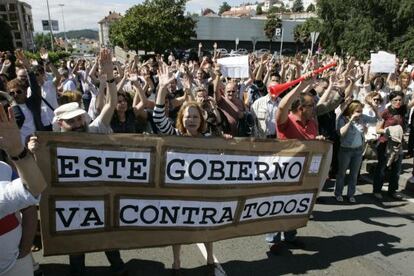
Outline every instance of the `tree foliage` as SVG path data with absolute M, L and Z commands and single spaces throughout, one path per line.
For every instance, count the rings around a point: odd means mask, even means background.
M 267 38 L 271 41 L 273 38 L 274 37 L 276 28 L 280 28 L 282 26 L 282 22 L 280 18 L 274 13 L 268 13 L 264 28 L 264 31 Z
M 414 60 L 414 51 L 409 51 L 411 45 L 413 46 L 414 6 L 414 1 L 410 0 L 319 0 L 317 12 L 319 16 L 323 21 L 322 28 L 321 39 L 323 46 L 328 52 L 347 53 L 354 55 L 360 58 L 368 58 L 371 50 L 386 50 L 402 54 L 402 53 Z
M 184 15 L 186 0 L 145 0 L 142 4 L 136 5 L 127 10 L 125 16 L 111 26 L 110 31 L 110 40 L 112 44 L 128 49 L 162 52 L 166 49 L 176 48 L 180 48 L 188 46 L 190 42 L 190 38 L 197 36 L 194 30 L 196 22 L 193 18 Z
M 11 33 L 11 29 L 9 25 L 4 21 L 1 18 L 0 20 L 0 31 L 1 29 L 0 36 L 0 50 L 3 51 L 7 50 L 10 51 L 14 50 L 13 42 L 13 38 Z
M 48 33 L 36 33 L 34 36 L 34 41 L 35 47 L 38 51 L 40 48 L 44 48 L 46 49 L 51 50 L 51 43 L 50 34 Z
M 262 15 L 263 14 L 262 5 L 258 4 L 260 5 L 257 5 L 256 10 L 256 14 L 258 15 Z
M 302 12 L 304 11 L 304 7 L 303 2 L 302 0 L 295 0 L 292 6 L 292 12 Z
M 218 14 L 220 15 L 225 12 L 230 10 L 231 8 L 231 7 L 227 2 L 223 2 L 221 6 L 220 5 Z
M 297 44 L 301 44 L 304 46 L 309 46 L 311 42 L 311 38 L 310 36 L 311 32 L 321 32 L 322 28 L 322 21 L 317 18 L 308 18 L 310 19 L 306 20 L 304 24 L 298 25 L 294 28 L 294 39 Z
M 311 3 L 308 7 L 307 6 L 306 12 L 315 12 L 316 10 L 316 9 L 315 5 Z

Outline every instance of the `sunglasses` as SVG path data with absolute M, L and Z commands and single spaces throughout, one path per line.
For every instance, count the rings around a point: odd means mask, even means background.
M 17 90 L 15 91 L 11 91 L 9 92 L 10 96 L 14 97 L 14 96 L 23 94 L 23 91 L 21 90 Z
M 381 99 L 377 98 L 372 99 L 375 101 L 381 102 Z

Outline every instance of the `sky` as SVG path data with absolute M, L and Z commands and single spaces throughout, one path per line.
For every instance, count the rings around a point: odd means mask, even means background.
M 64 4 L 63 13 L 66 29 L 67 30 L 92 29 L 98 29 L 98 21 L 105 17 L 111 11 L 115 11 L 124 14 L 127 9 L 135 5 L 143 2 L 143 0 L 65 0 L 49 0 L 50 11 L 52 20 L 58 20 L 60 31 L 63 31 L 62 9 L 58 4 Z M 32 12 L 35 32 L 43 31 L 42 30 L 41 20 L 47 20 L 48 18 L 46 0 L 21 0 L 32 6 Z M 222 4 L 223 0 L 190 0 L 187 4 L 187 11 L 192 12 L 200 13 L 201 9 L 209 8 L 217 12 L 220 5 Z M 235 6 L 248 1 L 232 0 L 224 0 L 232 6 Z

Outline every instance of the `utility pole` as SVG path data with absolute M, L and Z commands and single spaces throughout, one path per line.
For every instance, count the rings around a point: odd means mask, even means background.
M 68 48 L 67 44 L 68 44 L 66 33 L 65 21 L 64 16 L 64 12 L 63 10 L 64 4 L 59 4 L 59 5 L 61 8 L 63 23 L 64 39 L 65 47 L 65 51 L 68 52 Z
M 53 52 L 54 50 L 54 41 L 52 27 L 52 23 L 50 13 L 49 2 L 50 1 L 46 0 L 48 13 L 48 17 L 50 32 L 51 46 Z

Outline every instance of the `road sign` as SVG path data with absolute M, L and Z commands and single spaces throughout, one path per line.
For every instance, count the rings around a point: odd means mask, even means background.
M 42 26 L 44 31 L 50 31 L 49 20 L 42 20 Z M 58 20 L 51 20 L 52 30 L 55 31 L 59 31 L 59 27 Z

